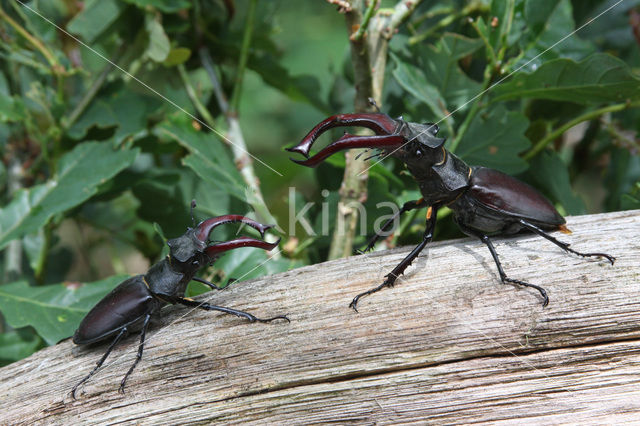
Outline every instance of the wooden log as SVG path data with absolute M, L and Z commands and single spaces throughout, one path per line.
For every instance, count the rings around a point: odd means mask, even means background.
M 67 393 L 91 369 L 107 347 L 78 348 L 68 340 L 0 370 L 0 424 L 140 423 L 145 424 L 169 424 L 198 422 L 299 424 L 324 422 L 393 423 L 424 421 L 453 423 L 515 421 L 538 423 L 616 423 L 640 419 L 640 210 L 567 218 L 572 235 L 556 235 L 577 250 L 605 252 L 617 257 L 616 264 L 569 255 L 540 237 L 530 235 L 494 240 L 507 274 L 546 287 L 551 304 L 543 310 L 537 290 L 501 284 L 487 248 L 479 241 L 467 239 L 430 244 L 393 289 L 386 289 L 361 300 L 359 314 L 347 307 L 352 297 L 382 281 L 384 275 L 408 253 L 409 247 L 342 259 L 232 285 L 228 290 L 202 295 L 216 304 L 246 310 L 260 316 L 288 313 L 292 323 L 251 324 L 229 315 L 169 307 L 149 333 L 143 359 L 131 377 L 124 395 L 117 392 L 120 380 L 135 358 L 138 337 L 128 337 L 112 354 L 105 364 L 80 390 L 75 402 Z

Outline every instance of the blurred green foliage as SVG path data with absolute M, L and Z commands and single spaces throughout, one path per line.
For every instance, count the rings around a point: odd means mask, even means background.
M 167 252 L 162 239 L 178 236 L 191 224 L 188 203 L 196 198 L 198 219 L 228 213 L 248 214 L 256 204 L 222 135 L 228 132 L 223 106 L 214 90 L 217 84 L 238 120 L 250 153 L 266 165 L 253 161 L 262 193 L 283 237 L 281 257 L 271 260 L 260 250 L 240 250 L 223 258 L 204 274 L 224 285 L 230 277 L 245 279 L 325 260 L 345 160 L 337 155 L 313 171 L 291 163 L 282 148 L 295 144 L 311 127 L 329 114 L 353 110 L 353 76 L 344 19 L 330 3 L 308 0 L 293 9 L 288 1 L 221 0 L 179 1 L 153 0 L 63 0 L 19 2 L 1 0 L 0 5 L 0 250 L 0 310 L 4 317 L 0 331 L 0 363 L 9 363 L 70 335 L 89 308 L 127 274 L 140 273 Z M 422 2 L 391 40 L 382 110 L 410 121 L 439 122 L 448 147 L 470 163 L 494 167 L 534 184 L 566 214 L 640 208 L 639 91 L 638 1 L 554 0 L 438 0 Z M 371 168 L 364 234 L 386 210 L 375 207 L 383 201 L 399 203 L 420 197 L 411 178 L 391 159 Z M 402 231 L 386 243 L 406 244 L 420 237 L 421 219 L 411 214 L 401 222 Z M 301 223 L 291 223 L 291 211 L 299 212 L 307 202 L 313 202 L 304 215 L 317 235 L 307 235 Z M 438 231 L 440 238 L 458 235 L 445 210 Z M 209 68 L 203 64 L 203 50 L 213 59 Z M 378 14 L 396 3 L 384 0 Z M 192 294 L 205 291 L 194 284 Z M 612 7 L 595 21 L 589 19 Z

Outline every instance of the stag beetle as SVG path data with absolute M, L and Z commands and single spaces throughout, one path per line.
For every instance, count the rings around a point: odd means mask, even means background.
M 384 231 L 403 213 L 415 209 L 427 207 L 426 229 L 421 242 L 386 276 L 383 284 L 357 295 L 349 305 L 357 311 L 357 304 L 360 298 L 391 286 L 432 239 L 436 222 L 437 210 L 446 205 L 453 211 L 455 221 L 464 234 L 478 238 L 487 246 L 497 266 L 501 281 L 533 288 L 540 292 L 545 307 L 549 300 L 545 289 L 537 285 L 507 277 L 489 236 L 514 234 L 524 230 L 531 231 L 545 238 L 566 251 L 584 257 L 604 257 L 613 264 L 616 258 L 604 253 L 582 253 L 569 248 L 569 244 L 560 241 L 545 232 L 559 230 L 569 233 L 564 219 L 550 202 L 532 187 L 504 173 L 488 168 L 475 166 L 471 167 L 443 147 L 446 139 L 436 137 L 439 129 L 435 123 L 414 123 L 405 121 L 401 118 L 395 119 L 383 113 L 335 114 L 316 125 L 302 140 L 299 144 L 286 150 L 304 155 L 307 160 L 291 160 L 304 166 L 315 167 L 330 155 L 340 151 L 355 148 L 379 149 L 381 155 L 388 155 L 398 158 L 404 163 L 419 186 L 422 198 L 405 203 L 397 213 L 386 222 L 363 250 L 365 252 L 371 249 Z M 347 133 L 310 158 L 309 153 L 313 144 L 320 134 L 332 127 L 360 126 L 368 128 L 376 133 L 372 136 L 360 136 Z
M 140 342 L 136 359 L 122 380 L 118 391 L 124 393 L 125 382 L 142 357 L 146 333 L 151 317 L 167 304 L 179 304 L 195 308 L 218 311 L 245 318 L 252 322 L 268 322 L 278 319 L 289 320 L 284 314 L 267 319 L 258 318 L 250 313 L 197 301 L 183 297 L 190 280 L 198 281 L 214 289 L 219 289 L 214 284 L 195 276 L 198 270 L 213 262 L 226 251 L 243 247 L 255 247 L 270 251 L 277 246 L 280 240 L 272 243 L 244 236 L 228 241 L 208 244 L 209 235 L 213 229 L 223 224 L 240 222 L 257 230 L 264 239 L 264 233 L 274 225 L 264 225 L 240 215 L 225 215 L 204 220 L 194 228 L 189 228 L 185 234 L 167 242 L 170 252 L 168 256 L 154 265 L 143 275 L 137 275 L 122 282 L 93 307 L 80 324 L 73 337 L 73 343 L 80 345 L 85 345 L 115 337 L 105 353 L 91 372 L 72 389 L 71 394 L 74 399 L 77 388 L 86 381 L 97 371 L 120 340 L 132 330 L 140 330 Z

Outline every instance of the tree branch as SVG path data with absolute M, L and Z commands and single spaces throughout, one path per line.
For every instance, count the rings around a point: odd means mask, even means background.
M 367 197 L 368 166 L 370 162 L 356 160 L 359 150 L 350 150 L 345 153 L 345 168 L 343 180 L 339 192 L 340 198 L 338 202 L 336 218 L 336 226 L 334 230 L 328 258 L 334 259 L 351 255 L 353 251 L 353 243 L 356 231 L 359 212 L 357 206 L 365 201 Z M 373 80 L 370 57 L 370 50 L 365 37 L 352 37 L 353 33 L 360 29 L 363 22 L 362 12 L 365 2 L 361 0 L 353 0 L 350 5 L 350 9 L 345 13 L 345 20 L 350 42 L 351 60 L 353 64 L 356 94 L 354 102 L 355 112 L 372 112 L 373 108 L 369 101 L 373 96 Z
M 400 1 L 390 13 L 377 13 L 372 16 L 376 0 L 367 6 L 363 0 L 352 0 L 348 7 L 344 7 L 346 24 L 350 42 L 351 58 L 354 69 L 354 75 L 356 94 L 354 102 L 354 112 L 375 112 L 375 107 L 369 102 L 373 98 L 377 104 L 381 106 L 389 41 L 398 27 L 415 9 L 421 0 L 409 2 Z M 357 205 L 367 200 L 367 189 L 369 161 L 355 159 L 360 151 L 350 150 L 345 153 L 345 169 L 336 216 L 336 224 L 329 253 L 329 260 L 351 255 L 358 221 L 358 212 Z

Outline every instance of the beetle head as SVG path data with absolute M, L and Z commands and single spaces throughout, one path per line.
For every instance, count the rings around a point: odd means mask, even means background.
M 410 170 L 427 167 L 442 161 L 444 153 L 443 146 L 445 139 L 436 137 L 439 130 L 438 124 L 430 123 L 412 123 L 403 121 L 399 133 L 402 135 L 406 142 L 390 154 L 404 162 L 408 166 Z
M 167 241 L 170 248 L 170 255 L 172 259 L 184 265 L 200 267 L 214 260 L 222 254 L 227 251 L 243 247 L 255 247 L 270 250 L 276 247 L 280 240 L 272 243 L 257 239 L 243 236 L 231 240 L 209 244 L 208 238 L 213 229 L 221 225 L 229 223 L 242 223 L 259 231 L 260 235 L 264 237 L 265 232 L 274 225 L 264 225 L 241 215 L 225 215 L 207 219 L 198 224 L 195 228 L 189 228 L 185 234 L 180 237 Z

